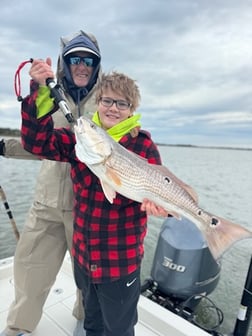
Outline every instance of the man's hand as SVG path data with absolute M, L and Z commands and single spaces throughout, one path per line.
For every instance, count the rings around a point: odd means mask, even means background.
M 1 141 L 0 139 L 0 155 L 3 156 L 4 156 L 5 152 L 5 143 L 3 138 Z
M 46 84 L 46 79 L 49 78 L 53 78 L 55 77 L 53 71 L 51 67 L 52 63 L 52 62 L 51 58 L 47 57 L 45 61 L 40 59 L 37 59 L 33 60 L 29 73 L 32 79 L 40 85 L 45 86 Z
M 153 202 L 147 199 L 144 199 L 141 205 L 141 209 L 142 211 L 146 211 L 147 215 L 159 216 L 163 217 L 167 217 L 169 213 L 168 211 L 167 211 L 163 208 L 159 206 L 158 206 Z

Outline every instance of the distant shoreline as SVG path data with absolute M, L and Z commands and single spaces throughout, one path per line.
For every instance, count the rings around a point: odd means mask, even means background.
M 16 129 L 4 128 L 0 128 L 0 136 L 5 136 L 12 137 L 10 136 L 16 137 L 20 137 L 20 130 Z
M 201 146 L 196 145 L 186 144 L 168 144 L 160 143 L 156 142 L 157 145 L 160 146 L 180 147 L 198 148 L 215 149 L 235 150 L 239 150 L 252 151 L 252 148 L 235 147 L 219 146 L 207 146 L 199 145 Z M 20 130 L 16 129 L 4 128 L 0 128 L 0 138 L 3 137 L 7 136 L 10 137 L 20 137 Z
M 159 146 L 177 147 L 181 147 L 196 148 L 217 149 L 224 150 L 237 150 L 252 151 L 252 148 L 246 147 L 237 147 L 219 146 L 207 146 L 199 145 L 181 144 L 169 144 L 157 143 L 157 142 L 155 143 Z

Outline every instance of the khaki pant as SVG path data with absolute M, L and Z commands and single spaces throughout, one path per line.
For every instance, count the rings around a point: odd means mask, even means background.
M 7 327 L 11 328 L 15 328 L 32 332 L 38 324 L 41 318 L 44 304 L 61 266 L 67 249 L 71 249 L 72 242 L 73 222 L 72 211 L 64 211 L 48 207 L 35 202 L 30 210 L 27 220 L 16 249 L 14 262 L 15 301 L 11 304 L 7 320 Z M 78 319 L 83 319 L 84 315 L 81 292 L 77 289 L 77 299 L 73 311 L 73 315 Z

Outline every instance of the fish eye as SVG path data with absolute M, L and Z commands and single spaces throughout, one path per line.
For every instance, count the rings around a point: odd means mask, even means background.
M 165 180 L 168 184 L 171 183 L 171 179 L 170 181 L 169 177 L 165 177 Z

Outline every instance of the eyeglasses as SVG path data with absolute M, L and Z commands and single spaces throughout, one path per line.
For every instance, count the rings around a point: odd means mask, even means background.
M 126 110 L 131 107 L 131 104 L 125 101 L 121 100 L 115 100 L 111 98 L 103 97 L 101 97 L 100 100 L 101 104 L 106 107 L 110 107 L 115 103 L 117 108 L 121 110 Z
M 88 67 L 94 67 L 95 65 L 95 59 L 91 57 L 90 57 L 73 56 L 68 58 L 68 63 L 71 65 L 78 65 L 82 62 Z

